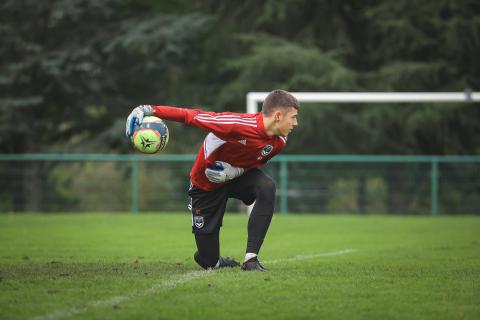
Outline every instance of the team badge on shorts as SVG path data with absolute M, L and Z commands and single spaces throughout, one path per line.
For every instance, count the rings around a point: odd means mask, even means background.
M 273 149 L 273 146 L 268 144 L 266 145 L 265 145 L 261 152 L 262 157 L 263 156 L 267 156 Z
M 193 216 L 193 220 L 195 227 L 198 227 L 196 228 L 201 229 L 204 225 L 204 217 L 202 216 Z

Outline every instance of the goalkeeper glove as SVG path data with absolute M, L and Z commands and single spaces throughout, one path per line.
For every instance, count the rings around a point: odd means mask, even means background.
M 214 183 L 223 183 L 236 178 L 243 174 L 244 170 L 243 168 L 235 167 L 225 162 L 219 161 L 215 161 L 215 165 L 217 169 L 213 169 L 207 168 L 205 171 L 206 177 L 207 175 L 208 180 Z
M 144 116 L 150 116 L 154 114 L 154 112 L 153 108 L 149 105 L 141 105 L 137 107 L 133 109 L 133 110 L 127 118 L 126 125 L 126 136 L 129 137 L 133 134 L 135 124 L 139 125 L 142 123 Z

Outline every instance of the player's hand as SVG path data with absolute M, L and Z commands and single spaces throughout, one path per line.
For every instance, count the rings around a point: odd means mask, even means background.
M 207 175 L 208 180 L 214 183 L 223 183 L 236 178 L 244 173 L 244 170 L 245 169 L 233 166 L 228 163 L 220 161 L 215 162 L 216 169 L 212 169 L 208 168 L 205 171 L 206 177 Z
M 127 118 L 126 125 L 126 136 L 129 137 L 133 134 L 134 125 L 136 124 L 140 125 L 142 123 L 144 116 L 150 116 L 154 114 L 154 112 L 153 108 L 149 105 L 141 105 L 137 107 L 133 109 L 133 110 Z

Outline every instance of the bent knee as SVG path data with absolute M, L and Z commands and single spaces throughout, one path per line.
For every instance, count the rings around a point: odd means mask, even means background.
M 219 259 L 219 257 L 209 257 L 200 255 L 200 254 L 197 250 L 194 255 L 194 259 L 197 263 L 199 265 L 204 269 L 207 269 L 215 267 Z
M 274 181 L 274 180 L 267 176 L 266 176 L 258 183 L 257 188 L 257 198 L 264 198 L 262 197 L 269 198 L 273 198 L 275 197 L 276 189 L 276 185 Z

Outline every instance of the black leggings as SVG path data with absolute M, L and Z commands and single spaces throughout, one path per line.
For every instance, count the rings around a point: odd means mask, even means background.
M 255 201 L 248 223 L 248 236 L 246 252 L 258 254 L 262 245 L 270 224 L 273 215 L 276 189 L 275 182 L 268 176 L 259 169 L 254 169 L 233 180 L 221 188 L 225 188 L 224 197 L 229 198 L 235 198 L 243 201 L 246 205 L 250 205 Z M 220 225 L 207 234 L 201 233 L 195 233 L 195 238 L 198 251 L 195 254 L 195 260 L 204 268 L 214 267 L 218 260 L 220 255 L 219 236 Z M 224 205 L 221 213 L 223 217 L 224 209 Z

